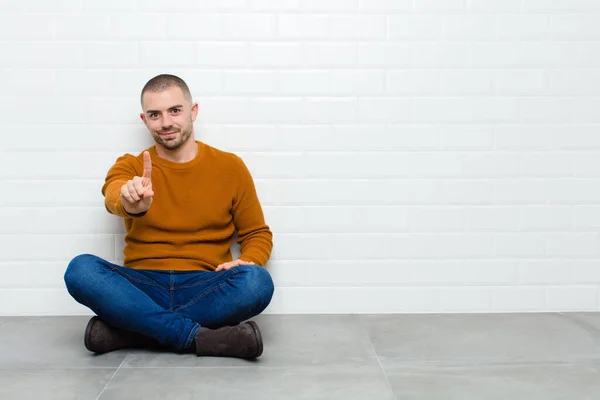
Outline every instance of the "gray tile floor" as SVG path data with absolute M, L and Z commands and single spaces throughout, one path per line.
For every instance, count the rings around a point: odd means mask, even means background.
M 0 400 L 51 399 L 145 399 L 242 399 L 246 400 L 297 399 L 369 399 L 600 399 L 600 314 L 571 313 L 564 314 L 365 315 L 264 315 L 255 319 L 261 327 L 265 343 L 264 355 L 257 361 L 202 357 L 144 350 L 122 351 L 98 356 L 87 352 L 83 346 L 82 336 L 88 317 L 0 317 Z

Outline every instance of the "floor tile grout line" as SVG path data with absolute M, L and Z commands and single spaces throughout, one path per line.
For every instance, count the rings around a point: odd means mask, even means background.
M 379 357 L 375 349 L 375 348 L 365 324 L 363 322 L 358 314 L 354 314 L 355 319 L 358 320 L 359 324 L 367 336 L 372 350 L 377 360 L 379 366 L 384 376 L 388 388 L 392 395 L 394 399 L 399 400 L 395 393 L 384 368 L 383 367 Z
M 97 400 L 99 400 L 102 395 L 108 387 L 111 382 L 123 365 L 128 357 L 130 353 L 128 353 L 123 360 L 117 369 L 111 377 L 96 399 Z

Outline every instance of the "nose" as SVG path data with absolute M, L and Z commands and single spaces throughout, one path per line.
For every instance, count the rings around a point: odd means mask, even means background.
M 162 122 L 162 128 L 163 130 L 167 130 L 171 128 L 173 125 L 171 117 L 168 115 L 167 115 L 163 117 Z

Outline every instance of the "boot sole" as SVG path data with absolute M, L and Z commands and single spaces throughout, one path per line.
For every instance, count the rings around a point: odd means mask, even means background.
M 257 341 L 257 346 L 258 348 L 256 356 L 253 358 L 258 358 L 263 352 L 263 342 L 261 333 L 259 328 L 257 324 L 253 321 L 249 321 L 248 323 L 252 328 L 256 335 Z
M 100 317 L 95 316 L 90 319 L 90 320 L 87 325 L 85 330 L 84 341 L 85 348 L 92 352 L 96 353 L 97 351 L 90 347 L 91 343 L 90 342 L 90 336 L 93 325 L 97 322 L 100 321 Z

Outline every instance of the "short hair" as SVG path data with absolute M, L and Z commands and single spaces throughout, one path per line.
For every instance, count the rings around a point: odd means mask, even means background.
M 147 91 L 154 92 L 161 92 L 171 87 L 176 86 L 180 88 L 184 96 L 188 101 L 192 102 L 192 98 L 191 93 L 188 86 L 184 80 L 174 75 L 166 74 L 161 74 L 149 80 L 144 86 L 141 93 L 140 97 L 140 101 L 142 102 L 143 96 Z

